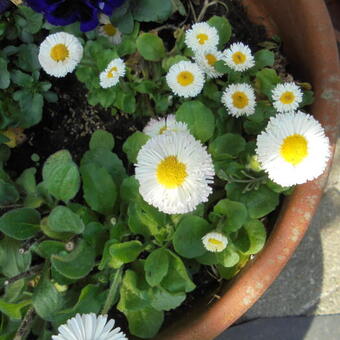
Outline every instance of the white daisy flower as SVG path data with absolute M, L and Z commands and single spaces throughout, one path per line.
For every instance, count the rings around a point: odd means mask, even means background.
M 198 65 L 189 61 L 181 61 L 171 66 L 166 76 L 166 80 L 168 85 L 175 94 L 182 97 L 186 98 L 193 97 L 197 96 L 202 90 L 204 85 L 204 75 Z
M 79 63 L 83 55 L 83 48 L 79 40 L 74 35 L 63 32 L 48 35 L 40 45 L 38 57 L 40 64 L 47 74 L 57 77 L 64 77 L 67 73 L 71 73 Z
M 202 241 L 205 248 L 210 252 L 221 252 L 227 247 L 228 241 L 227 237 L 223 234 L 215 231 L 216 232 L 211 232 L 202 237 Z
M 188 132 L 189 134 L 189 130 L 187 124 L 183 122 L 177 122 L 175 116 L 176 115 L 171 114 L 166 117 L 161 119 L 151 119 L 145 127 L 143 131 L 148 136 L 152 137 L 163 134 L 163 133 L 171 131 L 172 132 Z
M 242 43 L 233 43 L 229 48 L 224 51 L 223 52 L 224 56 L 224 60 L 225 62 L 232 70 L 242 72 L 247 70 L 255 65 L 255 61 L 250 49 L 248 46 Z
M 211 157 L 204 146 L 191 135 L 184 132 L 170 132 L 152 138 L 142 147 L 137 156 L 136 173 L 136 178 L 139 182 L 140 186 L 140 192 L 145 201 L 156 207 L 161 211 L 168 214 L 183 214 L 193 211 L 201 202 L 206 202 L 212 190 L 209 184 L 213 182 L 214 173 L 214 169 Z
M 121 43 L 122 42 L 122 38 L 121 33 L 118 28 L 114 26 L 111 22 L 109 17 L 103 14 L 101 14 L 99 18 L 99 21 L 101 24 L 98 29 L 99 31 L 99 35 L 107 37 L 112 44 L 117 45 Z
M 58 328 L 59 334 L 52 336 L 52 340 L 128 340 L 124 333 L 120 331 L 120 328 L 116 328 L 112 329 L 114 327 L 115 321 L 111 319 L 107 323 L 107 315 L 99 315 L 98 317 L 93 313 L 89 314 L 78 314 L 74 317 L 68 320 L 66 324 L 62 325 Z
M 215 70 L 214 66 L 216 62 L 223 59 L 223 54 L 219 51 L 216 49 L 212 49 L 205 51 L 201 52 L 197 52 L 194 57 L 194 58 L 196 62 L 199 66 L 206 74 L 208 78 L 217 78 L 223 76 L 223 74 Z
M 300 103 L 302 102 L 303 94 L 300 88 L 294 83 L 291 82 L 289 83 L 278 84 L 272 91 L 273 105 L 278 112 L 287 112 L 296 111 L 298 108 Z
M 119 82 L 119 78 L 124 76 L 126 71 L 126 67 L 124 61 L 120 58 L 116 58 L 109 63 L 106 69 L 102 72 L 101 72 L 99 77 L 100 79 L 100 86 L 103 88 L 109 88 L 116 85 Z
M 271 118 L 265 130 L 257 138 L 257 151 L 258 159 L 263 169 L 267 172 L 270 179 L 282 186 L 291 186 L 297 184 L 301 184 L 314 179 L 323 173 L 330 155 L 330 149 L 329 142 L 320 123 L 311 116 L 300 111 L 294 113 L 292 112 L 283 114 L 281 113 L 276 116 Z
M 227 87 L 224 92 L 221 99 L 222 103 L 225 105 L 229 112 L 232 116 L 239 117 L 243 115 L 248 115 L 246 116 L 252 115 L 255 111 L 256 99 L 254 89 L 248 84 L 245 83 L 241 84 L 232 84 Z
M 219 42 L 219 37 L 217 29 L 205 22 L 195 23 L 197 24 L 192 25 L 191 29 L 187 30 L 185 34 L 185 44 L 195 52 L 213 48 L 216 48 Z

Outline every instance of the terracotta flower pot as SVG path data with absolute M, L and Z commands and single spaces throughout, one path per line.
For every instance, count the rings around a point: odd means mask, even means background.
M 224 295 L 214 304 L 208 306 L 207 301 L 201 301 L 196 309 L 185 315 L 179 315 L 177 323 L 156 337 L 157 340 L 212 340 L 231 325 L 250 308 L 265 292 L 282 270 L 294 252 L 304 235 L 317 208 L 326 183 L 331 163 L 330 161 L 327 171 L 317 179 L 297 187 L 292 195 L 286 199 L 279 217 L 263 251 L 252 261 L 245 268 L 225 289 Z M 337 126 L 340 121 L 340 75 L 335 36 L 326 6 L 323 0 L 242 0 L 252 20 L 257 23 L 265 25 L 269 36 L 275 33 L 281 37 L 284 43 L 285 52 L 300 78 L 312 83 L 316 99 L 311 112 L 323 125 L 330 140 L 333 152 L 336 140 Z

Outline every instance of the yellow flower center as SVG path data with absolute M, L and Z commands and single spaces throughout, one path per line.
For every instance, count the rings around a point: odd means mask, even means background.
M 108 79 L 109 78 L 113 78 L 115 72 L 116 73 L 118 71 L 117 66 L 116 68 L 115 66 L 111 68 L 107 74 Z
M 190 72 L 188 71 L 183 71 L 179 73 L 177 77 L 177 81 L 180 85 L 185 86 L 187 86 L 193 83 L 194 79 L 194 75 Z
M 291 91 L 287 91 L 285 92 L 281 95 L 280 100 L 283 104 L 290 104 L 294 102 L 295 98 L 295 97 L 294 93 L 290 92 Z
M 105 24 L 103 27 L 104 32 L 109 36 L 113 36 L 115 35 L 117 31 L 116 27 L 109 23 L 110 24 Z
M 232 94 L 233 106 L 239 109 L 242 109 L 248 105 L 249 101 L 247 95 L 243 92 L 237 91 Z
M 296 165 L 300 163 L 308 154 L 308 143 L 305 137 L 301 135 L 297 134 L 295 134 L 285 138 L 281 146 L 280 150 L 280 154 L 284 159 L 286 161 L 290 163 L 295 166 Z
M 205 57 L 209 65 L 212 66 L 217 62 L 217 58 L 213 55 L 211 54 L 207 54 Z
M 163 126 L 159 131 L 159 133 L 160 135 L 164 133 L 167 129 L 167 126 Z
M 69 51 L 65 44 L 57 44 L 51 49 L 50 54 L 51 58 L 56 61 L 59 62 L 59 61 L 63 61 L 69 57 Z
M 245 63 L 245 62 L 247 58 L 245 54 L 241 52 L 235 52 L 232 56 L 233 62 L 236 64 L 241 64 Z
M 198 40 L 199 44 L 204 45 L 205 43 L 208 39 L 209 38 L 207 34 L 203 33 L 201 33 L 196 36 L 196 37 Z
M 157 168 L 157 174 L 156 174 L 158 182 L 168 189 L 178 188 L 185 180 L 187 176 L 186 167 L 184 163 L 178 161 L 178 158 L 175 156 L 168 156 L 162 160 L 159 164 Z
M 224 242 L 221 241 L 214 238 L 209 238 L 208 240 L 209 244 L 211 244 L 214 249 L 214 250 L 219 252 L 224 250 L 225 249 L 225 245 Z

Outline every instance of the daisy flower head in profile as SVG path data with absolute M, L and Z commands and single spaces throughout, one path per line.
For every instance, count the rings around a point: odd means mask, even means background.
M 63 32 L 48 35 L 41 44 L 39 48 L 38 60 L 45 72 L 52 76 L 59 77 L 63 77 L 67 74 L 73 72 L 76 67 L 82 58 L 83 54 L 83 48 L 79 40 L 74 35 Z
M 66 324 L 61 325 L 58 329 L 59 334 L 52 336 L 52 340 L 128 340 L 125 334 L 121 332 L 120 328 L 114 328 L 115 321 L 112 319 L 107 322 L 107 315 L 101 315 L 97 316 L 93 313 L 88 314 L 78 314 L 74 317 L 68 320 Z
M 215 232 L 210 232 L 203 236 L 202 241 L 205 248 L 210 252 L 221 252 L 227 247 L 228 241 L 227 237 L 222 233 L 214 231 Z
M 175 115 L 171 114 L 164 118 L 160 118 L 156 119 L 152 118 L 148 123 L 143 130 L 144 133 L 149 136 L 152 137 L 163 134 L 163 133 L 168 132 L 185 132 L 189 133 L 189 130 L 187 124 L 183 122 L 180 122 L 176 121 Z
M 243 115 L 247 116 L 252 115 L 255 111 L 256 101 L 254 89 L 250 85 L 245 83 L 239 84 L 232 84 L 227 87 L 223 93 L 222 98 L 222 103 L 224 104 L 228 111 L 232 116 L 239 117 Z
M 101 36 L 105 36 L 112 44 L 117 45 L 121 43 L 122 42 L 122 38 L 121 33 L 117 27 L 112 24 L 109 17 L 103 14 L 101 14 L 99 18 L 99 21 L 101 25 L 99 27 L 99 33 Z
M 263 169 L 267 172 L 270 179 L 282 186 L 290 186 L 307 182 L 316 178 L 324 172 L 330 155 L 330 148 L 329 141 L 320 123 L 308 114 L 298 111 L 299 112 L 280 113 L 271 118 L 265 130 L 257 138 L 257 147 L 256 152 L 260 163 Z
M 104 71 L 100 73 L 100 86 L 103 88 L 109 88 L 116 85 L 119 81 L 119 79 L 125 75 L 126 71 L 126 66 L 124 62 L 121 58 L 116 58 L 110 62 Z
M 204 74 L 197 64 L 189 61 L 181 61 L 171 66 L 166 76 L 166 80 L 168 85 L 174 94 L 185 98 L 194 97 L 198 95 L 202 91 L 204 84 Z
M 218 72 L 214 67 L 215 63 L 223 59 L 223 55 L 221 52 L 214 48 L 215 49 L 211 49 L 204 51 L 202 51 L 195 53 L 194 59 L 199 66 L 205 73 L 207 76 L 207 78 L 218 78 L 222 76 L 223 76 L 223 74 Z
M 290 82 L 288 83 L 278 84 L 272 91 L 273 105 L 278 112 L 287 112 L 296 111 L 298 108 L 300 103 L 302 102 L 303 94 L 301 90 L 295 83 Z
M 246 71 L 255 65 L 255 61 L 250 49 L 248 46 L 240 42 L 234 43 L 227 49 L 223 52 L 225 64 L 230 67 L 232 70 L 240 72 Z
M 185 36 L 185 44 L 195 52 L 203 51 L 207 49 L 216 48 L 219 42 L 219 37 L 217 29 L 205 22 L 201 22 L 193 25 L 190 29 L 186 31 Z
M 185 132 L 169 132 L 151 138 L 141 149 L 138 154 L 135 175 L 140 185 L 140 193 L 145 201 L 167 214 L 182 214 L 194 211 L 198 204 L 207 201 L 212 189 L 209 185 L 213 182 L 213 178 L 215 173 L 211 157 L 204 146 L 191 135 Z

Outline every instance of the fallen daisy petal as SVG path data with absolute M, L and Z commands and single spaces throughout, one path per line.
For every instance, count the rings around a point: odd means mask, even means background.
M 63 32 L 59 32 L 47 36 L 40 46 L 38 56 L 39 62 L 43 69 L 50 75 L 57 77 L 63 77 L 67 74 L 73 72 L 76 67 L 82 58 L 83 54 L 83 48 L 79 40 L 74 35 Z
M 156 207 L 161 211 L 168 214 L 183 214 L 195 210 L 198 204 L 207 201 L 212 189 L 209 185 L 213 182 L 214 173 L 214 169 L 211 157 L 204 146 L 191 135 L 184 132 L 170 132 L 168 133 L 159 135 L 152 138 L 142 147 L 137 156 L 136 173 L 136 178 L 139 182 L 140 186 L 140 192 L 145 201 Z
M 120 328 L 114 328 L 115 321 L 112 319 L 107 322 L 107 315 L 101 315 L 97 316 L 93 313 L 88 314 L 78 314 L 74 317 L 68 320 L 67 323 L 62 325 L 58 328 L 59 334 L 52 336 L 52 340 L 126 340 L 128 339 L 125 334 L 121 332 Z
M 163 133 L 168 132 L 189 132 L 187 124 L 183 122 L 180 122 L 176 121 L 175 115 L 171 114 L 164 118 L 159 119 L 161 118 L 156 119 L 152 118 L 145 127 L 143 131 L 148 136 L 152 137 L 163 134 Z
M 330 155 L 330 150 L 329 141 L 320 123 L 311 116 L 300 111 L 293 113 L 280 114 L 271 118 L 265 130 L 257 138 L 257 151 L 258 159 L 263 169 L 267 172 L 270 179 L 282 186 L 290 186 L 307 182 L 316 178 L 324 172 Z

